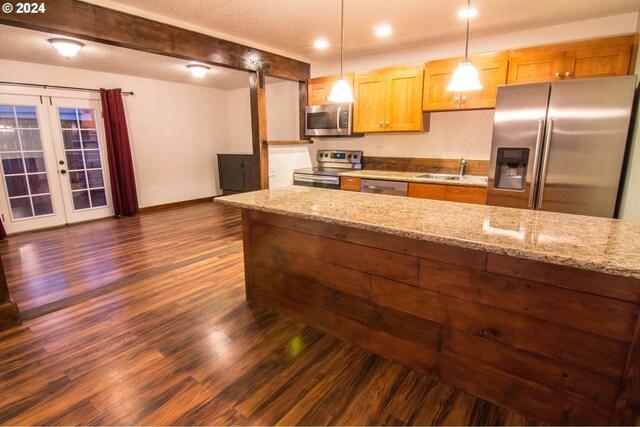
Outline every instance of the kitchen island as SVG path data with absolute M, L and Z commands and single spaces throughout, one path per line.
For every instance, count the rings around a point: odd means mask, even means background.
M 302 187 L 291 187 L 216 198 L 217 202 L 242 208 L 246 290 L 247 298 L 455 387 L 548 424 L 638 424 L 640 400 L 640 325 L 637 320 L 640 291 L 640 223 L 544 212 Z

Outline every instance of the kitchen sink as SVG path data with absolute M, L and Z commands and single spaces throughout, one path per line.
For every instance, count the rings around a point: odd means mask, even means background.
M 437 180 L 446 180 L 468 182 L 487 182 L 487 177 L 483 176 L 465 175 L 451 174 L 429 173 L 420 176 L 417 178 L 421 178 Z

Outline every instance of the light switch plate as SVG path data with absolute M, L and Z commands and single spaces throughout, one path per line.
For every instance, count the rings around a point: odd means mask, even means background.
M 268 169 L 268 176 L 271 177 L 275 176 L 276 175 L 276 171 L 274 166 L 269 166 Z

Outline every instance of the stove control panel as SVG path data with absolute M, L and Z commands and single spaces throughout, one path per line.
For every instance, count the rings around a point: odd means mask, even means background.
M 317 159 L 319 164 L 326 163 L 338 163 L 355 165 L 357 164 L 361 164 L 362 160 L 362 151 L 324 150 L 319 150 L 317 153 Z

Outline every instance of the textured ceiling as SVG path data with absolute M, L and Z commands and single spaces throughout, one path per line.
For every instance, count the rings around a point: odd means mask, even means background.
M 211 34 L 261 47 L 311 61 L 325 61 L 335 59 L 339 54 L 339 35 L 340 0 L 88 0 L 88 2 L 117 9 L 186 27 L 203 30 Z M 356 56 L 435 43 L 460 40 L 464 35 L 464 22 L 457 17 L 457 11 L 466 6 L 466 0 L 345 0 L 345 53 Z M 496 34 L 636 11 L 640 10 L 640 0 L 471 0 L 471 5 L 479 10 L 478 16 L 472 20 L 471 33 L 476 36 Z M 385 39 L 379 39 L 373 33 L 373 27 L 385 23 L 391 25 L 395 33 Z M 320 51 L 313 48 L 313 41 L 319 37 L 326 37 L 332 45 L 328 50 Z
M 84 0 L 91 3 L 146 17 L 311 62 L 333 61 L 339 57 L 339 22 L 340 0 Z M 464 38 L 464 22 L 457 18 L 457 11 L 467 5 L 465 0 L 345 0 L 345 54 L 357 56 L 456 40 Z M 201 80 L 194 79 L 185 67 L 186 61 L 86 41 L 81 54 L 69 60 L 58 55 L 46 40 L 54 35 L 0 25 L 0 58 L 130 75 L 224 89 L 248 87 L 247 73 L 223 68 L 212 68 L 207 76 Z M 471 0 L 471 4 L 479 10 L 479 15 L 471 21 L 471 36 L 482 36 L 638 11 L 640 7 L 640 0 Z M 381 40 L 373 34 L 373 28 L 380 24 L 390 24 L 395 32 L 389 37 Z M 320 36 L 332 42 L 329 48 L 321 51 L 313 48 L 313 41 Z
M 58 54 L 47 40 L 57 35 L 0 25 L 0 59 L 4 59 L 84 69 L 143 77 L 228 90 L 249 87 L 248 73 L 219 67 L 212 67 L 203 79 L 195 79 L 186 67 L 189 62 L 173 58 L 87 41 L 82 41 L 85 45 L 76 57 L 67 59 Z

